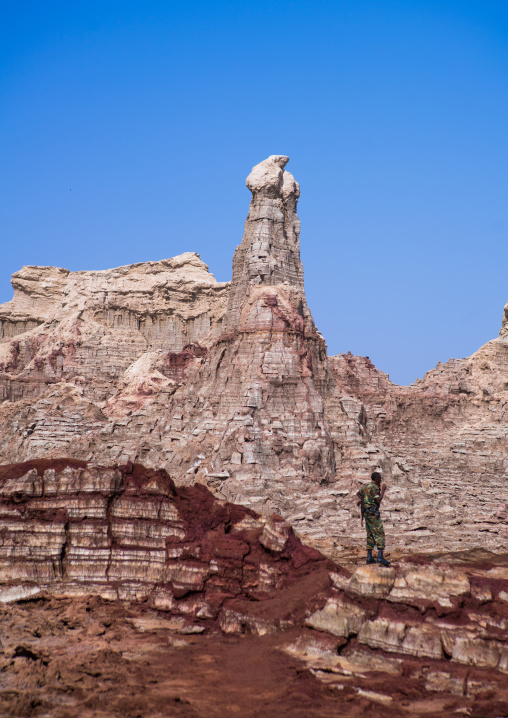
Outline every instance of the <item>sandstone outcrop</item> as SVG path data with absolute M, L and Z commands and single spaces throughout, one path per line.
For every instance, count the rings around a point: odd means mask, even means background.
M 288 158 L 275 154 L 255 167 L 247 179 L 252 198 L 242 243 L 235 250 L 232 282 L 218 284 L 196 254 L 95 272 L 70 272 L 58 268 L 26 267 L 13 276 L 14 299 L 0 308 L 0 460 L 7 463 L 63 456 L 106 466 L 134 462 L 165 469 L 178 485 L 204 483 L 219 498 L 240 503 L 266 514 L 278 512 L 307 540 L 338 557 L 349 543 L 364 543 L 354 498 L 358 486 L 376 466 L 382 468 L 390 486 L 383 510 L 390 547 L 460 549 L 480 544 L 494 551 L 505 545 L 508 534 L 506 410 L 508 359 L 506 308 L 499 338 L 488 343 L 471 357 L 440 365 L 411 387 L 397 387 L 366 358 L 344 354 L 328 358 L 325 343 L 316 328 L 306 301 L 299 253 L 298 184 L 285 168 Z

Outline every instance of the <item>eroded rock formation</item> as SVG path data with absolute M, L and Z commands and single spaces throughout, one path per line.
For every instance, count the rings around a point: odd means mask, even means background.
M 365 358 L 345 355 L 329 358 L 306 302 L 299 251 L 298 184 L 285 168 L 288 158 L 275 154 L 255 167 L 247 179 L 252 198 L 242 243 L 234 254 L 232 283 L 217 283 L 196 254 L 99 272 L 74 272 L 53 268 L 26 267 L 13 276 L 14 300 L 0 307 L 0 459 L 6 463 L 64 455 L 102 465 L 136 462 L 166 470 L 178 485 L 204 483 L 219 497 L 269 514 L 275 511 L 289 520 L 303 537 L 331 553 L 349 543 L 364 543 L 354 495 L 373 468 L 381 466 L 390 485 L 385 504 L 386 526 L 392 548 L 444 546 L 452 550 L 480 544 L 497 551 L 508 538 L 507 479 L 507 311 L 499 338 L 487 344 L 471 357 L 439 366 L 411 388 L 395 386 Z
M 368 416 L 367 429 L 374 442 L 382 447 L 391 459 L 386 471 L 391 474 L 391 489 L 384 513 L 395 544 L 419 546 L 438 545 L 456 549 L 477 544 L 497 551 L 507 544 L 508 534 L 508 345 L 504 321 L 499 337 L 487 343 L 470 357 L 440 364 L 410 387 L 396 386 L 367 359 L 346 354 L 331 358 L 338 385 L 362 403 Z
M 259 634 L 281 626 L 272 623 L 264 628 L 263 617 L 256 612 L 257 601 L 290 591 L 279 621 L 290 626 L 299 612 L 292 616 L 290 593 L 302 594 L 293 587 L 303 580 L 301 590 L 316 596 L 326 583 L 326 559 L 296 539 L 290 527 L 279 517 L 263 519 L 246 508 L 217 501 L 207 489 L 200 485 L 176 488 L 166 472 L 135 465 L 108 468 L 89 466 L 84 461 L 61 460 L 42 460 L 0 467 L 1 504 L 0 602 L 31 598 L 39 594 L 84 597 L 94 594 L 109 600 L 141 601 L 175 615 L 217 620 L 224 632 L 235 631 L 246 622 Z
M 319 520 L 307 526 L 307 533 L 324 540 L 337 519 L 337 481 L 343 493 L 368 457 L 374 463 L 384 460 L 380 450 L 367 444 L 362 416 L 339 391 L 327 357 L 325 342 L 316 329 L 305 298 L 299 248 L 299 221 L 295 211 L 300 187 L 284 168 L 289 158 L 274 155 L 255 167 L 247 179 L 252 198 L 242 243 L 235 252 L 232 284 L 217 284 L 197 256 L 189 254 L 166 261 L 97 272 L 70 273 L 61 269 L 25 268 L 13 278 L 15 298 L 0 309 L 3 332 L 1 378 L 4 401 L 0 409 L 0 453 L 5 462 L 64 455 L 105 464 L 132 460 L 167 469 L 176 483 L 204 482 L 219 496 L 265 511 Z
M 276 510 L 285 514 L 292 509 L 291 497 L 302 494 L 312 495 L 322 512 L 331 514 L 335 501 L 329 487 L 336 483 L 339 467 L 346 475 L 351 468 L 354 450 L 365 443 L 362 424 L 344 410 L 328 360 L 324 341 L 317 331 L 307 305 L 303 285 L 303 272 L 299 254 L 299 222 L 295 209 L 300 187 L 284 168 L 288 157 L 274 156 L 255 167 L 247 179 L 252 198 L 242 243 L 235 252 L 229 299 L 222 325 L 223 331 L 210 346 L 200 365 L 189 369 L 184 386 L 172 396 L 167 414 L 159 429 L 161 438 L 169 435 L 174 443 L 167 457 L 170 472 L 180 481 L 202 481 L 208 483 L 223 497 L 267 511 Z

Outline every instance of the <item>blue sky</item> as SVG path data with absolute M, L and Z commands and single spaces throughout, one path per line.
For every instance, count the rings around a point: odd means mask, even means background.
M 508 254 L 508 2 L 362 0 L 253 2 L 34 1 L 26 3 L 2 2 L 0 14 L 0 302 L 11 299 L 10 275 L 24 264 L 57 265 L 73 270 L 105 268 L 197 251 L 219 280 L 230 280 L 232 253 L 241 238 L 250 195 L 243 183 L 252 166 L 272 153 L 290 155 L 289 169 L 300 183 L 301 250 L 309 305 L 332 354 L 347 351 L 368 356 L 397 383 L 409 383 L 439 362 L 468 355 L 497 334 L 508 293 L 506 274 Z

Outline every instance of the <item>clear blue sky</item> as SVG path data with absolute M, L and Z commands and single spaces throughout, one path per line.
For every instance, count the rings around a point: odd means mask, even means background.
M 251 167 L 272 153 L 290 155 L 289 168 L 300 183 L 301 250 L 309 305 L 332 354 L 347 351 L 368 356 L 397 383 L 409 383 L 440 361 L 468 355 L 498 333 L 508 290 L 508 2 L 459 0 L 300 0 L 216 2 L 35 0 L 25 3 L 3 0 L 0 11 L 0 302 L 11 299 L 10 274 L 25 264 L 58 265 L 72 270 L 105 268 L 197 251 L 219 280 L 230 280 L 232 253 L 241 238 L 250 195 L 243 182 Z

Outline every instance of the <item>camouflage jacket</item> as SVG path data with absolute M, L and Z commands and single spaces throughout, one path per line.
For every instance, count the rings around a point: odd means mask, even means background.
M 380 493 L 381 495 L 380 487 L 376 486 L 378 485 L 372 481 L 361 487 L 358 493 L 361 500 L 362 505 L 363 509 L 373 507 L 379 508 L 381 498 Z

